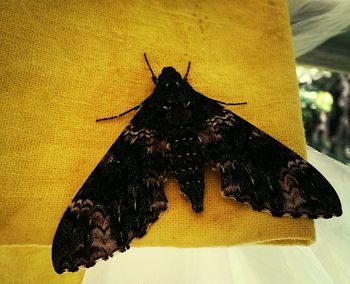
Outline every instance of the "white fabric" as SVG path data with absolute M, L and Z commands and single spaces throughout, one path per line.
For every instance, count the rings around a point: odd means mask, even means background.
M 350 29 L 350 0 L 289 0 L 288 3 L 291 20 L 291 26 L 293 34 L 293 44 L 296 58 L 315 48 L 330 38 Z
M 292 284 L 297 283 L 320 284 L 350 284 L 350 221 L 349 217 L 350 209 L 350 168 L 308 147 L 308 153 L 309 161 L 330 181 L 337 191 L 342 202 L 344 212 L 342 217 L 328 220 L 320 219 L 316 221 L 317 238 L 316 243 L 309 247 L 293 246 L 246 246 L 223 248 L 180 249 L 172 248 L 132 248 L 125 253 L 117 255 L 106 262 L 100 261 L 97 265 L 86 272 L 83 284 L 105 283 L 142 284 L 174 283 L 189 284 L 224 284 L 233 283 L 237 284 L 274 283 Z

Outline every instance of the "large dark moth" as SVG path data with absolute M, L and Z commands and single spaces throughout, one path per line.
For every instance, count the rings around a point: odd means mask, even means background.
M 164 67 L 158 79 L 154 74 L 145 56 L 155 87 L 154 92 L 139 105 L 122 114 L 139 109 L 136 114 L 90 175 L 65 212 L 59 225 L 53 241 L 52 254 L 53 265 L 57 273 L 68 271 L 77 271 L 80 266 L 91 267 L 97 259 L 108 259 L 116 251 L 125 251 L 134 237 L 140 238 L 146 234 L 149 226 L 157 220 L 160 214 L 167 209 L 167 199 L 164 192 L 164 185 L 169 175 L 173 176 L 179 183 L 180 189 L 190 202 L 194 212 L 199 213 L 203 210 L 204 177 L 204 166 L 208 164 L 221 173 L 221 189 L 223 196 L 247 203 L 255 210 L 268 212 L 274 216 L 284 216 L 316 218 L 320 217 L 328 218 L 342 214 L 340 201 L 335 191 L 325 178 L 311 165 L 287 147 L 224 107 L 223 103 L 204 96 L 193 89 L 187 81 L 190 63 L 184 78 L 172 67 Z

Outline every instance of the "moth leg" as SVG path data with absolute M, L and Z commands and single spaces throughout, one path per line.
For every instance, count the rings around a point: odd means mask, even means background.
M 118 118 L 134 110 L 136 110 L 140 108 L 141 106 L 142 108 L 142 104 L 140 104 L 122 113 L 115 116 L 104 118 L 96 119 L 96 122 L 107 120 L 109 120 L 113 119 Z
M 213 99 L 210 99 L 213 101 L 220 104 L 227 105 L 243 105 L 248 103 L 246 102 L 232 103 L 224 102 Z

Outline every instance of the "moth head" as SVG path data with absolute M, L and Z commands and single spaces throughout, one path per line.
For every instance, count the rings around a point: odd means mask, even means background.
M 157 85 L 157 92 L 158 100 L 166 110 L 172 109 L 171 108 L 176 105 L 184 105 L 184 106 L 188 105 L 190 91 L 189 93 L 189 85 L 176 70 L 172 67 L 164 67 L 161 73 L 158 78 Z
M 180 74 L 172 67 L 164 67 L 162 70 L 162 71 L 158 78 L 158 84 L 162 87 L 164 87 L 168 89 L 173 88 L 179 88 L 181 84 L 182 79 L 183 80 Z

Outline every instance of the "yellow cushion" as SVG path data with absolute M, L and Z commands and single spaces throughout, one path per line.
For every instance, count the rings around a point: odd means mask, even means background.
M 132 0 L 105 4 L 82 1 L 74 5 L 33 1 L 0 3 L 2 14 L 0 20 L 1 108 L 0 148 L 2 161 L 0 202 L 2 206 L 0 218 L 0 245 L 24 244 L 50 245 L 58 223 L 65 209 L 80 187 L 131 118 L 133 113 L 109 122 L 97 124 L 94 119 L 120 113 L 140 103 L 152 92 L 154 86 L 143 58 L 143 52 L 147 52 L 154 71 L 158 75 L 163 66 L 172 66 L 184 75 L 188 61 L 193 61 L 188 80 L 196 90 L 214 99 L 231 102 L 248 101 L 248 105 L 229 108 L 299 153 L 305 156 L 305 144 L 297 88 L 286 1 L 271 0 L 235 1 L 224 0 L 197 4 L 191 1 L 154 1 L 140 2 Z M 304 219 L 274 218 L 264 213 L 255 212 L 245 205 L 221 197 L 219 175 L 208 170 L 206 177 L 204 213 L 195 215 L 174 182 L 169 183 L 166 190 L 170 208 L 150 230 L 145 237 L 131 244 L 137 246 L 217 246 L 253 243 L 310 244 L 315 236 L 313 221 Z

